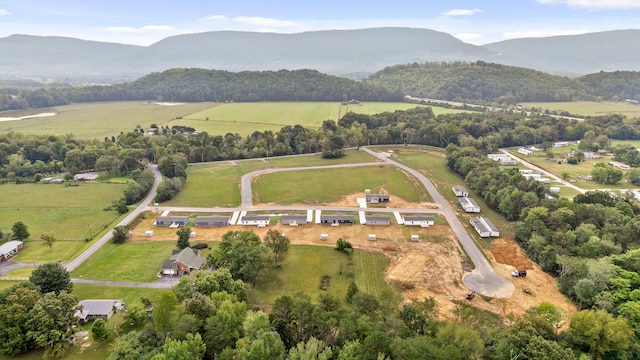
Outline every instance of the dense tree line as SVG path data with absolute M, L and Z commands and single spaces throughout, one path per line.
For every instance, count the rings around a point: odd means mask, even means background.
M 479 61 L 474 63 L 457 62 L 451 63 L 430 62 L 391 66 L 369 76 L 365 82 L 385 87 L 391 91 L 413 96 L 466 102 L 481 101 L 514 104 L 518 102 L 534 102 L 593 100 L 608 100 L 621 101 L 627 99 L 640 100 L 640 72 L 602 72 L 585 76 L 575 79 L 549 74 L 534 70 Z
M 0 89 L 0 111 L 4 110 L 49 107 L 78 102 L 137 100 L 156 100 L 194 102 L 211 101 L 215 102 L 292 101 L 346 101 L 354 98 L 369 101 L 400 101 L 403 95 L 391 92 L 380 86 L 320 73 L 314 70 L 247 71 L 238 73 L 216 70 L 194 69 L 172 69 L 159 73 L 152 73 L 132 82 L 105 86 L 43 88 L 34 90 L 14 88 Z
M 311 70 L 250 71 L 238 72 L 198 69 L 173 69 L 158 73 L 152 73 L 132 82 L 103 86 L 70 87 L 63 84 L 35 89 L 7 87 L 0 89 L 0 111 L 6 110 L 49 107 L 78 102 L 134 100 L 159 100 L 192 102 L 211 101 L 217 102 L 232 101 L 344 101 L 354 98 L 367 101 L 400 101 L 404 95 L 459 101 L 511 104 L 526 101 L 546 101 L 605 100 L 622 101 L 627 99 L 640 100 L 640 72 L 602 72 L 572 79 L 528 69 L 478 61 L 474 63 L 457 62 L 449 63 L 417 63 L 388 67 L 371 75 L 362 82 L 324 74 Z

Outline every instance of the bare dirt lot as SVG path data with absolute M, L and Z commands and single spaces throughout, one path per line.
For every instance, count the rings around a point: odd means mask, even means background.
M 224 233 L 229 231 L 250 230 L 262 238 L 269 229 L 277 229 L 291 239 L 291 244 L 299 244 L 335 247 L 336 239 L 341 238 L 352 243 L 355 248 L 370 251 L 382 252 L 392 261 L 384 276 L 387 281 L 400 283 L 405 301 L 420 300 L 432 296 L 438 304 L 438 312 L 442 318 L 452 319 L 456 317 L 457 302 L 466 301 L 465 296 L 469 290 L 465 287 L 462 279 L 465 273 L 462 267 L 464 261 L 464 254 L 447 225 L 438 225 L 427 228 L 409 227 L 398 225 L 384 226 L 344 225 L 337 227 L 310 224 L 294 227 L 278 224 L 262 228 L 251 226 L 233 226 L 217 228 L 191 228 L 197 235 L 191 242 L 204 241 L 219 241 Z M 488 299 L 478 296 L 469 303 L 474 306 L 505 316 L 510 314 L 517 315 L 523 314 L 527 309 L 544 301 L 550 302 L 570 313 L 575 312 L 574 308 L 559 291 L 553 279 L 528 258 L 513 240 L 505 239 L 495 239 L 492 251 L 486 254 L 497 272 L 504 277 L 513 280 L 516 288 L 512 296 L 504 299 Z M 155 214 L 149 214 L 148 218 L 141 221 L 132 231 L 131 241 L 177 241 L 176 229 L 153 226 Z M 515 268 L 528 270 L 528 276 L 524 278 L 512 278 L 511 273 Z M 145 230 L 154 230 L 154 237 L 145 237 Z M 376 234 L 377 241 L 368 241 L 368 234 Z M 419 241 L 415 242 L 410 241 L 412 234 L 419 235 Z M 328 234 L 328 240 L 320 240 L 320 234 Z

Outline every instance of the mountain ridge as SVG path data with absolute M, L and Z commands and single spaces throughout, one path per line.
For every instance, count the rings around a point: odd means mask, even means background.
M 640 71 L 640 63 L 632 60 L 640 58 L 640 30 L 630 29 L 559 37 L 514 39 L 479 46 L 466 43 L 447 33 L 429 29 L 397 27 L 385 27 L 350 30 L 328 30 L 286 34 L 236 31 L 216 31 L 170 36 L 148 46 L 140 46 L 56 36 L 12 35 L 0 39 L 0 79 L 45 78 L 75 82 L 103 81 L 107 83 L 130 81 L 150 73 L 175 68 L 197 68 L 233 71 L 252 71 L 310 69 L 337 76 L 360 74 L 360 78 L 389 66 L 403 64 L 433 62 L 469 62 L 482 61 L 529 68 L 554 74 L 575 76 L 602 71 Z

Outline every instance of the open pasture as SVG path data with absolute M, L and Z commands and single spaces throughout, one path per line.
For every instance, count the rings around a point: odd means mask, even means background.
M 305 203 L 311 204 L 336 202 L 348 195 L 360 193 L 364 196 L 364 189 L 370 189 L 372 193 L 387 193 L 412 203 L 426 202 L 431 200 L 427 193 L 420 186 L 418 181 L 392 166 L 382 165 L 352 168 L 342 168 L 287 172 L 279 172 L 262 175 L 254 180 L 253 192 L 254 202 L 259 203 L 270 203 L 286 205 Z
M 239 206 L 241 200 L 239 187 L 242 175 L 253 171 L 271 168 L 297 167 L 338 164 L 366 162 L 372 162 L 377 160 L 364 151 L 348 150 L 343 158 L 337 159 L 323 159 L 319 154 L 288 157 L 271 158 L 263 160 L 223 161 L 225 162 L 192 165 L 187 168 L 188 180 L 179 194 L 173 199 L 164 203 L 163 206 L 221 207 L 232 207 Z
M 157 280 L 157 275 L 161 268 L 163 260 L 169 258 L 176 247 L 177 236 L 173 228 L 174 240 L 146 242 L 142 241 L 119 244 L 107 243 L 96 252 L 89 261 L 84 262 L 70 275 L 75 278 L 111 281 L 136 282 L 152 282 Z M 211 250 L 207 249 L 202 251 L 202 256 L 206 256 Z
M 522 103 L 520 104 L 526 107 L 534 107 L 543 109 L 547 109 L 551 111 L 566 111 L 573 115 L 586 116 L 601 116 L 611 114 L 618 114 L 626 116 L 628 118 L 635 118 L 640 117 L 640 106 L 622 102 L 606 102 L 584 101 L 577 101 L 575 102 L 530 102 Z
M 149 128 L 151 124 L 157 124 L 158 126 L 173 125 L 172 120 L 198 111 L 216 106 L 216 103 L 187 103 L 176 105 L 159 105 L 152 102 L 129 101 L 125 102 L 107 102 L 79 103 L 42 109 L 36 109 L 21 111 L 10 111 L 0 113 L 0 117 L 17 117 L 52 112 L 58 115 L 52 116 L 10 121 L 0 121 L 0 132 L 13 131 L 24 133 L 43 134 L 73 134 L 76 138 L 90 139 L 116 136 L 122 132 L 133 131 L 138 124 L 144 129 Z
M 102 231 L 119 216 L 115 211 L 104 211 L 113 201 L 120 198 L 126 185 L 122 184 L 88 183 L 83 183 L 78 186 L 67 186 L 55 184 L 6 184 L 0 185 L 0 211 L 3 215 L 0 219 L 0 230 L 10 233 L 12 225 L 16 222 L 21 221 L 27 225 L 31 240 L 27 241 L 25 250 L 18 255 L 18 261 L 67 261 L 79 250 L 86 246 L 85 239 L 90 238 Z M 50 232 L 58 239 L 53 245 L 53 251 L 49 251 L 48 246 L 39 240 L 41 235 Z

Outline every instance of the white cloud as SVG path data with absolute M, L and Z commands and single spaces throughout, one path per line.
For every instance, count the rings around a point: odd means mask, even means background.
M 640 1 L 636 0 L 536 0 L 542 4 L 564 4 L 573 7 L 591 9 L 625 9 L 640 8 Z
M 108 27 L 104 29 L 106 32 L 117 33 L 138 33 L 161 32 L 167 32 L 176 30 L 173 26 L 160 25 L 146 25 L 140 28 L 126 27 Z
M 476 9 L 455 9 L 447 11 L 443 13 L 443 16 L 447 17 L 458 16 L 470 16 L 483 11 L 480 9 L 474 8 Z
M 503 33 L 503 38 L 511 39 L 518 38 L 530 38 L 547 37 L 554 36 L 577 35 L 584 34 L 590 32 L 586 30 L 534 30 L 532 31 L 525 31 L 507 32 Z
M 296 22 L 292 21 L 275 19 L 271 18 L 255 17 L 247 17 L 241 16 L 239 17 L 235 17 L 233 20 L 237 22 L 252 25 L 264 27 L 278 27 L 276 28 L 285 27 L 296 27 L 301 25 Z
M 200 21 L 209 22 L 223 22 L 228 20 L 228 18 L 226 16 L 222 15 L 214 15 L 210 16 L 207 16 L 201 19 Z
M 10 11 L 9 13 L 8 11 L 4 9 L 0 9 L 0 16 L 5 16 L 10 15 Z

